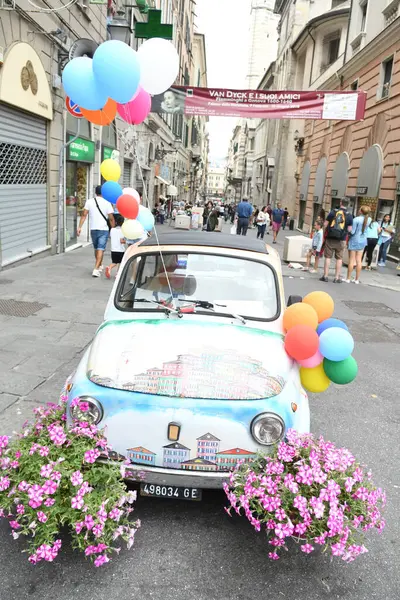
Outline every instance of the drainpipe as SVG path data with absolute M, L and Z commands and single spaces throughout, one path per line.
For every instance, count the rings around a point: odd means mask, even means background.
M 312 36 L 310 27 L 308 27 L 307 30 L 308 35 L 310 36 L 313 42 L 313 47 L 311 64 L 309 82 L 309 86 L 310 88 L 312 84 L 313 66 L 314 68 L 315 55 L 316 41 L 314 37 Z
M 78 119 L 77 132 L 73 138 L 61 146 L 59 157 L 59 177 L 58 200 L 57 236 L 57 254 L 63 253 L 65 244 L 64 215 L 64 205 L 65 201 L 64 196 L 64 153 L 66 148 L 79 137 L 81 121 L 81 119 Z

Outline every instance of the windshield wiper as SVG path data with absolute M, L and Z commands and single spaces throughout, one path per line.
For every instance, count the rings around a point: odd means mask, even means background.
M 199 300 L 182 300 L 182 302 L 186 302 L 194 304 L 196 308 L 201 308 L 207 310 L 211 310 L 216 312 L 215 307 L 223 308 L 227 308 L 227 305 L 225 305 L 214 303 L 210 303 L 209 301 Z M 223 313 L 234 318 L 242 322 L 242 324 L 246 324 L 246 321 L 243 316 L 239 315 L 235 313 L 230 312 L 228 313 Z M 184 311 L 184 307 L 181 307 L 178 310 Z
M 179 308 L 178 310 L 169 306 L 166 302 L 153 300 L 143 299 L 133 299 L 133 304 L 137 302 L 148 303 L 154 304 L 155 305 L 159 308 L 165 310 L 167 314 L 172 313 L 177 314 L 180 318 L 184 315 L 180 314 Z

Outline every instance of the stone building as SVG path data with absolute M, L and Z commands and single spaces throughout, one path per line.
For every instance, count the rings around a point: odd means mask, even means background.
M 386 213 L 390 214 L 398 232 L 400 228 L 400 175 L 399 142 L 397 130 L 400 125 L 399 111 L 400 101 L 400 60 L 398 56 L 400 48 L 400 2 L 375 0 L 368 2 L 355 2 L 352 7 L 342 67 L 323 83 L 320 89 L 343 90 L 364 90 L 367 94 L 366 114 L 362 122 L 333 121 L 306 121 L 304 133 L 304 145 L 299 165 L 300 174 L 296 209 L 300 226 L 307 232 L 311 226 L 315 213 L 316 186 L 323 190 L 322 206 L 326 211 L 338 204 L 340 198 L 346 196 L 355 215 L 362 205 L 369 205 L 374 216 L 381 219 Z M 399 258 L 400 238 L 398 233 L 389 253 Z M 322 169 L 326 174 L 326 186 L 322 187 L 320 176 Z

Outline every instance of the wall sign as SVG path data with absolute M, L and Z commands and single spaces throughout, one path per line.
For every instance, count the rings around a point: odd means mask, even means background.
M 67 96 L 65 102 L 67 110 L 70 114 L 76 118 L 83 118 L 83 114 L 82 114 L 79 106 L 75 103 Z
M 79 137 L 68 145 L 67 160 L 80 162 L 93 163 L 95 160 L 95 146 L 94 142 Z M 75 137 L 69 133 L 68 137 L 68 141 Z
M 331 193 L 332 197 L 337 197 L 338 193 L 338 190 L 334 189 L 330 191 L 332 192 Z
M 361 195 L 366 195 L 368 191 L 368 187 L 357 187 L 356 192 L 356 194 L 360 196 Z
M 111 159 L 118 161 L 119 159 L 119 151 L 113 148 L 108 147 L 103 145 L 102 150 L 102 160 Z
M 143 23 L 137 22 L 135 25 L 135 37 L 147 39 L 158 37 L 168 40 L 173 40 L 173 25 L 169 24 L 162 24 L 161 22 L 162 10 L 148 10 L 148 19 L 147 23 Z

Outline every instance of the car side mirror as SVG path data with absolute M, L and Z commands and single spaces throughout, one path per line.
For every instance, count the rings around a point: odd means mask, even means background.
M 288 299 L 287 304 L 288 307 L 294 304 L 303 302 L 302 301 L 302 297 L 298 295 L 290 295 Z

